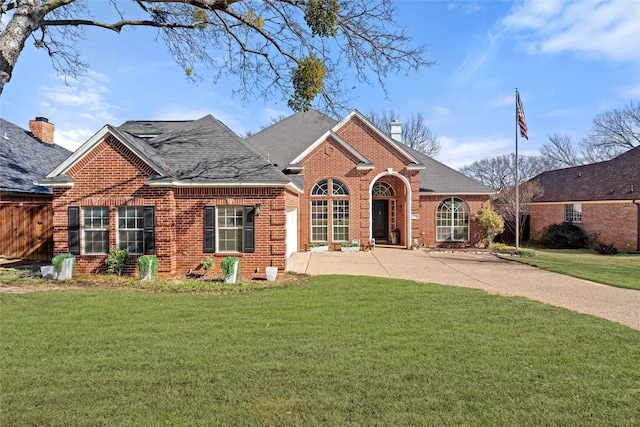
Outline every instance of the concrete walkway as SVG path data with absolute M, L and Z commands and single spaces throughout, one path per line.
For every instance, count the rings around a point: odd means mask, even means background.
M 330 274 L 340 274 L 397 278 L 425 282 L 482 289 L 488 292 L 503 295 L 520 296 L 621 323 L 640 331 L 640 291 L 616 288 L 542 270 L 527 265 L 501 259 L 489 254 L 429 252 L 424 250 L 410 250 L 390 248 L 377 248 L 373 251 L 352 253 L 332 252 L 320 253 L 302 252 L 293 254 L 288 261 L 287 270 L 311 275 Z

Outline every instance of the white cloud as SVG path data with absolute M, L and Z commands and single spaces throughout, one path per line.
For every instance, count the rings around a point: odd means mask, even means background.
M 485 38 L 479 41 L 483 46 L 473 50 L 468 50 L 467 54 L 464 60 L 457 68 L 454 72 L 452 78 L 454 82 L 460 85 L 464 85 L 473 78 L 477 71 L 481 69 L 495 54 L 497 49 L 497 37 L 490 33 L 487 33 Z
M 529 53 L 542 54 L 540 53 L 553 54 L 572 52 L 589 59 L 603 59 L 616 62 L 629 61 L 640 63 L 640 1 L 583 1 L 575 2 L 541 1 L 529 0 L 514 7 L 512 13 L 503 19 L 502 23 L 505 28 L 520 33 L 521 41 Z
M 480 137 L 476 138 L 466 138 L 458 139 L 445 136 L 438 138 L 442 143 L 442 148 L 437 160 L 454 169 L 460 169 L 461 167 L 472 163 L 483 158 L 496 156 L 509 153 L 514 151 L 514 140 L 503 138 Z
M 55 143 L 71 151 L 75 151 L 76 150 L 93 135 L 95 134 L 98 129 L 91 130 L 85 129 L 67 129 L 65 130 L 56 128 L 54 136 Z
M 40 89 L 46 100 L 41 103 L 42 106 L 48 106 L 57 116 L 74 115 L 81 117 L 87 120 L 97 121 L 102 123 L 114 120 L 115 118 L 113 111 L 118 109 L 107 101 L 110 91 L 106 85 L 111 83 L 108 76 L 88 70 L 87 74 L 78 79 L 73 81 L 68 85 L 61 83 L 51 86 L 45 86 Z M 54 105 L 58 107 L 51 107 Z

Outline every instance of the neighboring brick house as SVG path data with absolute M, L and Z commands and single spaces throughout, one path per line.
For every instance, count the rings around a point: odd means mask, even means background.
M 579 226 L 588 234 L 599 233 L 602 241 L 606 243 L 612 243 L 620 250 L 640 250 L 639 242 L 640 230 L 640 147 L 636 147 L 608 161 L 544 172 L 533 179 L 541 185 L 543 192 L 528 205 L 532 238 L 539 237 L 544 227 L 553 223 L 572 222 Z
M 265 266 L 276 266 L 282 270 L 292 252 L 308 248 L 310 243 L 324 241 L 337 250 L 340 243 L 358 240 L 366 244 L 374 238 L 379 242 L 392 242 L 392 230 L 399 230 L 399 246 L 409 248 L 414 240 L 420 245 L 455 244 L 474 245 L 481 239 L 469 217 L 483 206 L 489 206 L 491 190 L 473 180 L 386 136 L 356 110 L 339 122 L 312 110 L 296 114 L 256 134 L 245 142 L 210 115 L 195 121 L 171 122 L 139 121 L 127 122 L 119 127 L 106 126 L 40 182 L 54 188 L 55 253 L 71 252 L 78 255 L 77 267 L 80 272 L 101 271 L 109 248 L 118 246 L 135 255 L 152 253 L 158 256 L 161 274 L 179 275 L 198 269 L 203 257 L 215 257 L 219 263 L 227 255 L 240 256 L 241 276 L 248 277 L 262 273 Z
M 45 118 L 38 117 L 29 123 L 29 131 L 0 118 L 0 255 L 7 257 L 31 260 L 50 260 L 53 255 L 52 220 L 52 189 L 33 183 L 52 170 L 72 152 L 54 143 L 54 125 Z
M 354 111 L 338 122 L 316 111 L 310 110 L 303 113 L 297 113 L 250 137 L 247 142 L 303 189 L 297 213 L 299 248 L 306 248 L 312 243 L 328 242 L 331 249 L 344 242 L 359 240 L 366 244 L 373 238 L 378 243 L 395 243 L 401 247 L 449 245 L 476 245 L 481 239 L 478 231 L 470 218 L 472 214 L 489 205 L 492 191 L 478 182 L 400 143 L 401 127 L 399 122 L 392 123 L 392 138 L 388 137 L 359 112 Z M 396 241 L 393 230 L 400 238 Z

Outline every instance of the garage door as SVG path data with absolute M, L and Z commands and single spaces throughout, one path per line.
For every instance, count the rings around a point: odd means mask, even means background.
M 298 237 L 297 214 L 297 209 L 291 209 L 286 211 L 286 228 L 287 232 L 286 243 L 286 257 L 289 258 L 291 254 L 298 251 Z

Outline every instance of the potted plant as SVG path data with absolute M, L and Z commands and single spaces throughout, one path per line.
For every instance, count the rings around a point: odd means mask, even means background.
M 346 242 L 341 244 L 341 251 L 344 252 L 358 252 L 360 249 L 360 242 L 356 240 L 355 240 L 351 242 L 353 243 L 348 243 Z
M 224 277 L 225 283 L 236 283 L 237 280 L 237 276 L 239 268 L 239 258 L 232 256 L 226 256 L 221 263 L 221 267 L 222 273 Z
M 138 270 L 141 280 L 148 280 L 152 279 L 156 277 L 158 272 L 158 261 L 156 256 L 149 255 L 145 255 L 138 258 Z
M 318 243 L 313 243 L 309 244 L 311 252 L 327 252 L 329 247 L 327 242 L 322 242 Z
M 75 259 L 74 255 L 70 254 L 63 254 L 55 256 L 52 260 L 52 263 L 55 273 L 54 277 L 57 277 L 58 280 L 62 280 L 71 279 L 72 275 L 75 270 Z

